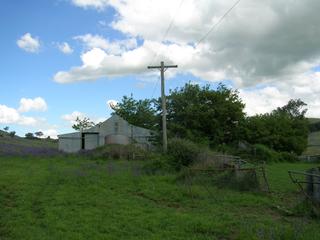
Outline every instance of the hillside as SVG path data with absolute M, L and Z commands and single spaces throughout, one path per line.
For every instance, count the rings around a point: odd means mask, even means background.
M 308 118 L 309 123 L 311 124 L 315 123 L 320 122 L 320 118 Z
M 320 131 L 316 131 L 309 134 L 308 139 L 308 146 L 306 150 L 303 154 L 304 155 L 320 155 Z M 320 122 L 320 118 L 308 118 L 309 123 L 312 124 L 319 122 Z
M 58 153 L 58 144 L 56 140 L 48 139 L 30 139 L 22 138 L 17 136 L 13 137 L 10 137 L 6 132 L 1 131 L 0 134 L 0 155 L 5 155 L 3 156 L 10 155 L 39 155 L 44 156 L 53 155 Z

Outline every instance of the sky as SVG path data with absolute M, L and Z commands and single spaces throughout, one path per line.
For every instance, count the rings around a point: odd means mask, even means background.
M 299 98 L 308 104 L 307 117 L 320 117 L 320 28 L 318 24 L 320 20 L 320 0 L 271 0 L 265 1 L 241 0 L 221 22 L 221 17 L 238 1 L 212 0 L 24 0 L 2 0 L 0 10 L 0 50 L 1 54 L 0 61 L 0 129 L 7 126 L 21 136 L 28 132 L 42 131 L 47 136 L 55 137 L 60 134 L 72 131 L 71 127 L 77 117 L 88 117 L 97 123 L 108 118 L 112 111 L 109 105 L 121 100 L 122 96 L 132 94 L 135 99 L 151 98 L 160 96 L 159 71 L 146 69 L 148 65 L 159 65 L 161 60 L 168 64 L 178 64 L 178 69 L 173 68 L 166 71 L 166 92 L 189 82 L 202 85 L 209 84 L 214 88 L 221 82 L 238 91 L 246 106 L 245 110 L 248 116 L 269 112 L 277 107 L 285 105 L 289 100 Z

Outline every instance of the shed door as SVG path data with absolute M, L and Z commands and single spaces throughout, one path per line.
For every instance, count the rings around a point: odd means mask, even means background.
M 89 150 L 97 148 L 99 145 L 99 134 L 95 133 L 85 133 L 84 136 L 84 148 L 85 150 Z

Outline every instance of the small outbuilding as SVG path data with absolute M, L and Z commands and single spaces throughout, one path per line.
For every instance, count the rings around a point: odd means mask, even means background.
M 88 129 L 78 132 L 70 133 L 66 134 L 58 135 L 59 141 L 59 150 L 66 152 L 73 153 L 77 152 L 81 150 L 91 150 L 96 148 L 102 146 L 109 144 L 119 144 L 126 145 L 132 143 L 136 144 L 146 149 L 148 149 L 152 146 L 151 139 L 154 135 L 153 131 L 143 128 L 135 126 L 129 123 L 118 115 L 114 115 L 108 119 L 104 122 L 98 124 Z

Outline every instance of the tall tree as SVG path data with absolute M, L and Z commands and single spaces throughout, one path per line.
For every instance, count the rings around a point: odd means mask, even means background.
M 184 87 L 173 90 L 167 98 L 168 100 L 168 126 L 171 135 L 187 138 L 196 141 L 203 139 L 208 141 L 212 145 L 235 142 L 239 140 L 239 126 L 244 119 L 245 114 L 243 113 L 244 105 L 238 95 L 237 91 L 228 88 L 221 83 L 216 90 L 211 89 L 209 85 L 202 87 L 188 83 Z

